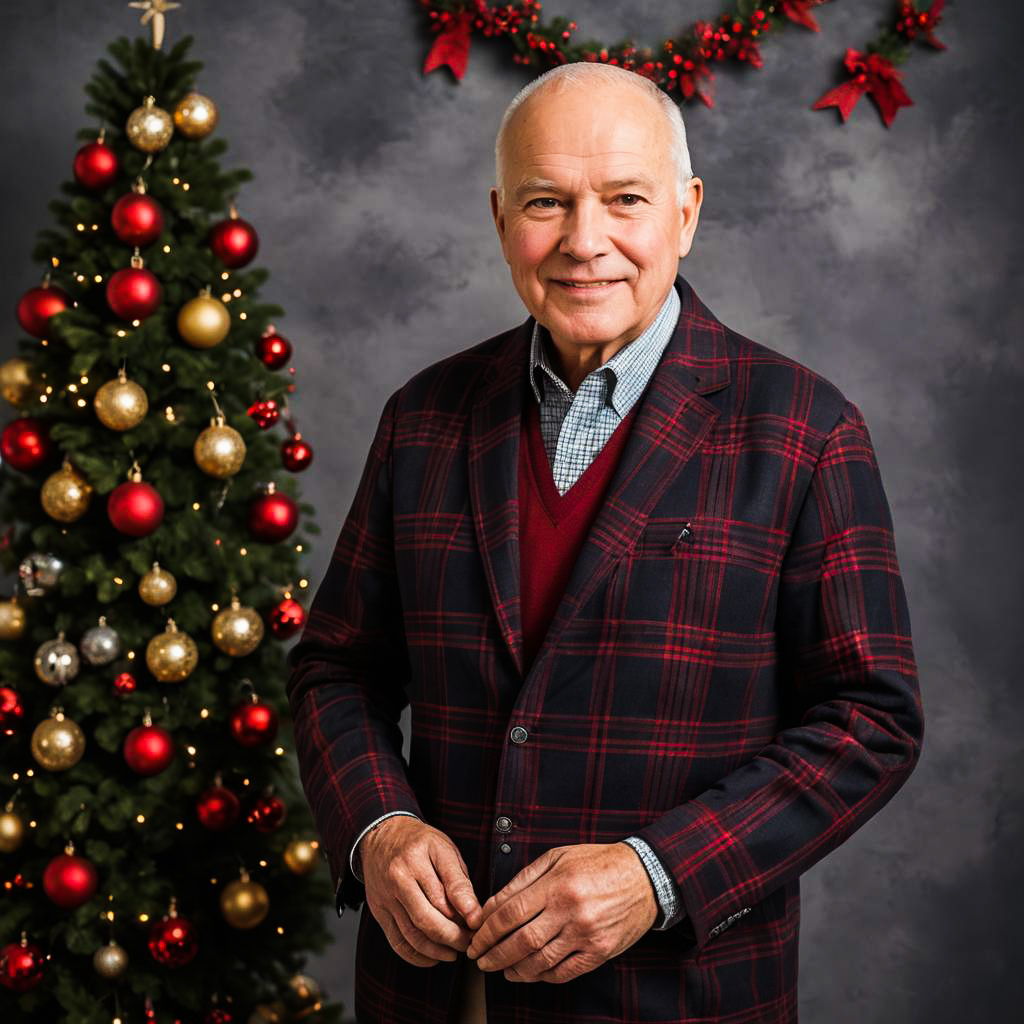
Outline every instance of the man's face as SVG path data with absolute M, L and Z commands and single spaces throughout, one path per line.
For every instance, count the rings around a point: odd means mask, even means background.
M 507 129 L 504 166 L 505 202 L 500 204 L 496 188 L 491 190 L 491 209 L 517 292 L 533 317 L 550 331 L 554 342 L 567 355 L 597 355 L 602 362 L 651 324 L 676 277 L 679 259 L 688 253 L 697 222 L 702 195 L 701 179 L 692 178 L 682 202 L 677 201 L 669 132 L 655 101 L 627 83 L 580 85 L 563 83 L 536 91 L 519 107 Z M 570 282 L 590 282 L 590 288 Z

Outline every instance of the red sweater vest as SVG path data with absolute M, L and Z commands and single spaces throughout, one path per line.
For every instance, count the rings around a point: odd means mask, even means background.
M 636 402 L 577 481 L 561 496 L 557 490 L 541 433 L 539 407 L 535 400 L 528 400 L 520 435 L 518 474 L 521 604 L 523 638 L 524 674 L 528 670 L 554 616 L 581 546 L 599 509 L 640 403 Z

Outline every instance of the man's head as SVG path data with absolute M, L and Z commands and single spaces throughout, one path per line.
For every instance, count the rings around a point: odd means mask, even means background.
M 703 184 L 691 171 L 683 121 L 678 106 L 655 85 L 638 74 L 605 64 L 574 63 L 557 67 L 532 81 L 513 99 L 505 113 L 496 142 L 496 186 L 490 192 L 491 209 L 514 284 L 529 312 L 550 331 L 559 349 L 580 348 L 600 352 L 602 362 L 651 324 L 678 273 L 678 260 L 688 254 L 699 217 Z M 614 282 L 588 289 L 569 282 Z

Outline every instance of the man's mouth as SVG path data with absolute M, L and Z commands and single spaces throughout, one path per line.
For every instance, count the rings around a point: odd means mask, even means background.
M 555 279 L 558 284 L 568 289 L 580 291 L 585 290 L 599 290 L 621 282 L 617 279 L 613 280 L 580 281 L 576 281 L 568 279 Z

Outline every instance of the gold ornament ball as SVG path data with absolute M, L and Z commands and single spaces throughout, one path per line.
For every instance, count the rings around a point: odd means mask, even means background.
M 223 302 L 207 294 L 202 294 L 184 304 L 179 311 L 177 319 L 177 328 L 182 338 L 192 347 L 204 349 L 216 346 L 226 338 L 230 330 L 231 324 L 230 313 Z
M 248 1024 L 285 1024 L 287 1017 L 287 1011 L 283 1003 L 276 1001 L 269 1004 L 263 1004 L 256 1007 L 248 1020 Z
M 233 597 L 230 607 L 222 610 L 215 616 L 211 628 L 212 638 L 217 647 L 224 652 L 234 657 L 241 657 L 249 654 L 256 649 L 265 634 L 261 617 L 255 610 L 249 607 L 241 606 L 237 597 Z
M 225 920 L 233 927 L 239 929 L 249 929 L 258 926 L 265 918 L 269 910 L 269 898 L 263 886 L 257 882 L 251 881 L 247 875 L 226 885 L 220 896 L 220 907 Z
M 289 982 L 289 986 L 299 1003 L 299 1009 L 305 1009 L 314 1004 L 321 998 L 321 990 L 319 984 L 311 977 L 301 973 L 293 976 Z
M 167 146 L 172 136 L 174 128 L 171 115 L 156 105 L 154 96 L 147 96 L 143 105 L 133 110 L 126 122 L 126 133 L 132 145 L 143 152 L 152 153 L 162 150 Z
M 126 431 L 140 424 L 148 412 L 148 398 L 144 389 L 137 383 L 127 380 L 125 373 L 122 369 L 118 379 L 108 381 L 99 388 L 94 397 L 94 407 L 97 417 L 105 427 L 118 431 Z
M 24 823 L 18 814 L 10 810 L 5 810 L 0 816 L 0 852 L 5 854 L 15 852 L 21 845 L 24 839 L 25 831 Z
M 74 766 L 82 757 L 85 747 L 85 737 L 80 727 L 73 721 L 62 714 L 44 720 L 37 725 L 31 737 L 31 750 L 34 758 L 40 765 L 50 771 L 64 771 Z
M 197 92 L 191 92 L 181 99 L 174 108 L 173 117 L 175 128 L 185 136 L 194 139 L 201 139 L 212 133 L 218 122 L 218 114 L 217 107 L 211 99 Z
M 47 478 L 40 491 L 40 497 L 43 508 L 50 517 L 61 522 L 69 523 L 79 519 L 88 509 L 93 489 L 86 479 L 66 461 L 62 467 Z
M 296 875 L 306 875 L 316 867 L 318 858 L 318 851 L 313 842 L 302 839 L 293 839 L 286 847 L 283 855 L 286 866 Z
M 246 453 L 246 446 L 242 436 L 236 429 L 224 424 L 223 417 L 218 416 L 198 436 L 194 444 L 193 451 L 195 461 L 201 470 L 209 475 L 220 478 L 226 478 L 235 475 L 243 464 Z
M 110 941 L 107 945 L 101 946 L 95 953 L 93 959 L 93 967 L 101 977 L 111 980 L 120 977 L 128 967 L 128 957 L 126 951 L 114 941 Z
M 175 577 L 168 571 L 160 567 L 158 562 L 154 562 L 152 568 L 145 573 L 141 578 L 138 585 L 138 592 L 141 598 L 148 606 L 161 606 L 172 600 L 176 593 L 177 587 Z
M 179 630 L 170 619 L 168 630 L 151 638 L 147 645 L 146 662 L 150 672 L 161 682 L 180 682 L 189 676 L 195 668 L 198 661 L 198 652 L 195 642 L 188 634 Z
M 25 608 L 19 604 L 16 597 L 11 597 L 10 600 L 0 602 L 0 639 L 11 640 L 19 638 L 24 634 L 27 623 Z
M 39 394 L 39 381 L 31 361 L 23 357 L 15 356 L 0 364 L 0 391 L 9 404 L 17 408 L 24 406 Z

